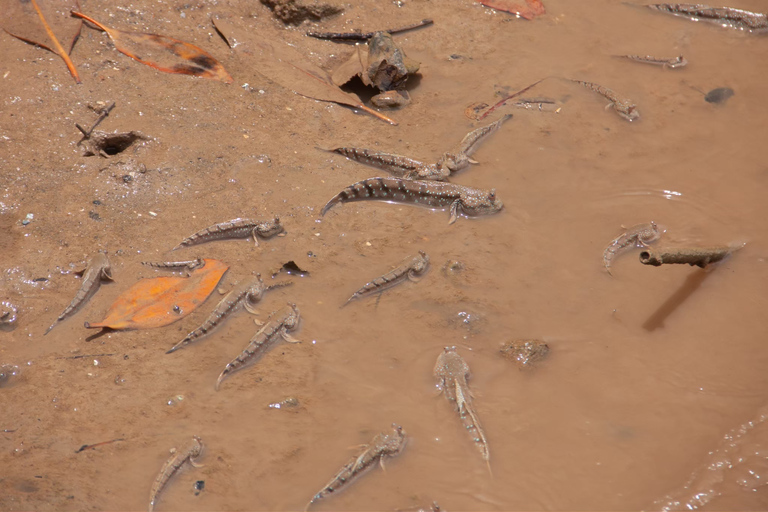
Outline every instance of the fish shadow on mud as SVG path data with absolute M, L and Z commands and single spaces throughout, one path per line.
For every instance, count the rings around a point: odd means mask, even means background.
M 116 332 L 116 329 L 112 329 L 107 327 L 104 327 L 99 331 L 85 338 L 85 341 L 88 342 L 93 341 L 101 337 L 106 334 L 113 332 Z

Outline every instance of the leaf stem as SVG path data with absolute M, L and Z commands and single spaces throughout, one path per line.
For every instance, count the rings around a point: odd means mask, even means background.
M 64 61 L 70 73 L 77 83 L 81 83 L 79 76 L 74 64 L 60 43 L 50 27 L 36 1 L 37 0 L 30 0 L 39 17 L 49 37 L 53 42 L 57 53 Z

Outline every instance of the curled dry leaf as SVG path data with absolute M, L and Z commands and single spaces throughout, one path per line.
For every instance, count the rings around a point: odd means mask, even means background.
M 538 16 L 546 13 L 546 10 L 541 0 L 525 0 L 524 5 L 510 0 L 478 0 L 482 5 L 501 11 L 512 13 L 527 20 L 531 20 Z
M 165 326 L 185 317 L 203 303 L 213 291 L 228 268 L 223 262 L 206 258 L 203 266 L 190 272 L 189 277 L 174 276 L 142 279 L 118 297 L 110 307 L 104 320 L 96 323 L 85 323 L 85 328 L 141 329 Z
M 5 18 L 4 29 L 9 35 L 28 43 L 45 49 L 60 56 L 65 63 L 70 73 L 77 83 L 82 83 L 75 67 L 69 56 L 79 36 L 82 25 L 82 20 L 74 20 L 66 14 L 78 5 L 76 1 L 68 0 L 51 0 L 41 5 L 35 0 L 29 1 L 11 0 L 3 6 Z M 48 21 L 53 24 L 53 26 L 68 46 L 65 50 Z M 8 30 L 8 26 L 12 26 L 12 30 Z
M 306 61 L 300 52 L 287 44 L 280 41 L 272 42 L 258 35 L 254 29 L 245 26 L 243 21 L 219 17 L 215 19 L 215 28 L 227 41 L 233 40 L 239 43 L 232 48 L 254 62 L 253 68 L 266 77 L 280 85 L 300 95 L 316 100 L 336 103 L 363 110 L 372 115 L 393 125 L 398 125 L 394 120 L 364 105 L 356 96 L 346 93 L 333 84 L 331 77 L 322 69 Z
M 190 75 L 217 80 L 227 83 L 232 83 L 233 79 L 220 63 L 212 56 L 197 46 L 170 37 L 154 34 L 124 31 L 110 28 L 80 12 L 72 11 L 71 15 L 85 20 L 107 33 L 118 51 L 144 64 L 163 72 Z

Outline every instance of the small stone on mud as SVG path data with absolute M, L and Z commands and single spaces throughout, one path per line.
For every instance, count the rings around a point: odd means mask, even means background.
M 6 387 L 12 385 L 14 381 L 18 378 L 20 374 L 20 370 L 18 366 L 14 365 L 0 365 L 0 387 Z
M 305 3 L 298 0 L 261 0 L 261 3 L 272 10 L 274 16 L 284 23 L 287 24 L 297 25 L 307 20 L 315 21 L 319 21 L 325 18 L 336 15 L 343 12 L 343 7 L 331 5 L 315 1 L 311 3 Z
M 15 305 L 8 301 L 2 301 L 0 304 L 0 329 L 5 330 L 12 330 L 15 326 L 18 309 Z M 0 371 L 2 371 L 2 367 L 0 367 Z
M 529 367 L 546 357 L 549 351 L 549 347 L 545 342 L 538 340 L 512 340 L 502 345 L 500 352 L 506 357 L 516 362 L 520 369 Z
M 720 104 L 724 103 L 731 97 L 735 94 L 732 88 L 722 87 L 724 88 L 717 88 L 710 91 L 705 95 L 705 101 L 716 104 Z
M 297 407 L 299 403 L 298 399 L 293 397 L 289 397 L 279 402 L 269 404 L 269 408 L 278 409 Z
M 447 275 L 455 275 L 460 273 L 464 271 L 467 267 L 463 263 L 457 260 L 449 260 L 442 268 L 443 272 Z

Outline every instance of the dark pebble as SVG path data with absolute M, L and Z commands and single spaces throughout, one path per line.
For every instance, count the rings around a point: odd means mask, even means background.
M 710 91 L 705 95 L 705 101 L 716 104 L 725 103 L 728 99 L 734 95 L 734 91 L 729 88 L 725 87 L 723 88 L 717 88 Z

